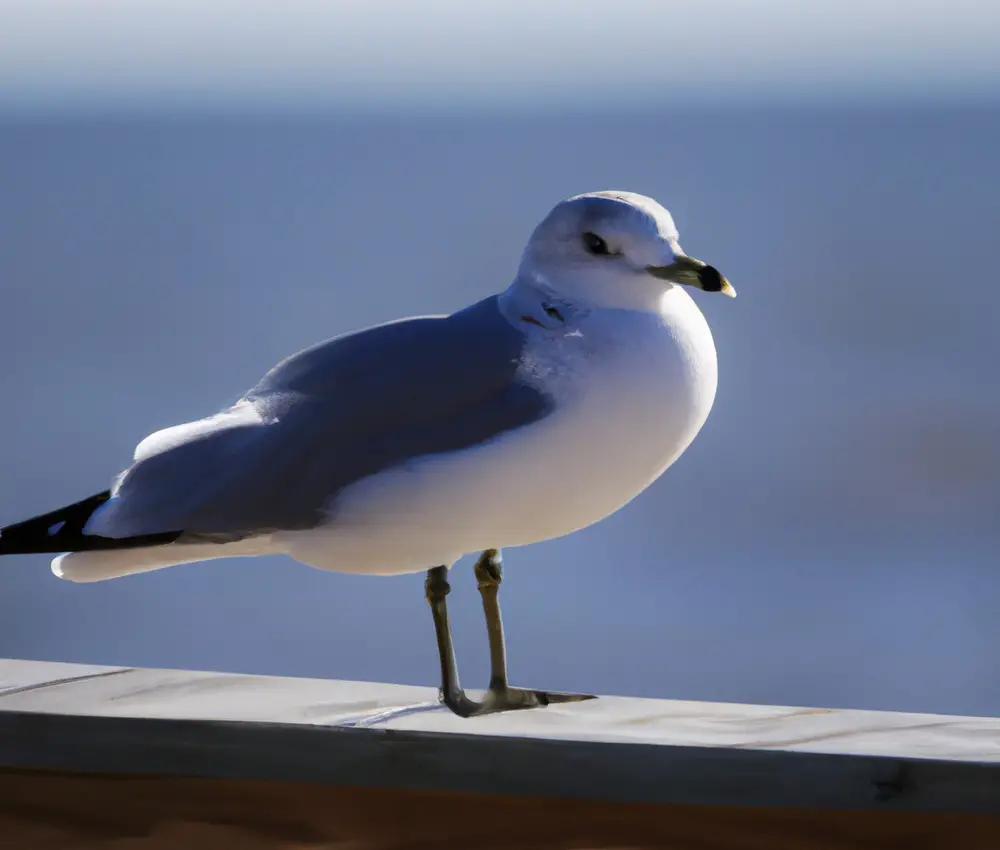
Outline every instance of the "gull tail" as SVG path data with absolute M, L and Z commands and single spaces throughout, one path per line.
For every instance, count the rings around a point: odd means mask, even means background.
M 110 491 L 103 491 L 88 498 L 56 510 L 0 529 L 0 555 L 62 553 L 52 561 L 52 570 L 58 577 L 75 582 L 92 582 L 149 571 L 179 564 L 222 557 L 263 554 L 270 550 L 262 545 L 263 540 L 249 539 L 227 542 L 181 541 L 184 531 L 173 531 L 120 538 L 113 538 L 85 533 L 85 527 L 95 512 L 111 498 Z

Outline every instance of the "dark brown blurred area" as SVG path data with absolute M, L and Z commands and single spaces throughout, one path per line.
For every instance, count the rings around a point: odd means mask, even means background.
M 291 783 L 80 775 L 5 770 L 0 773 L 0 847 L 21 850 L 175 850 L 334 850 L 427 850 L 443 848 L 579 850 L 661 848 L 672 850 L 792 850 L 860 850 L 867 848 L 994 850 L 1000 846 L 1000 818 L 988 816 L 625 804 L 583 800 L 505 797 L 440 792 L 347 788 Z

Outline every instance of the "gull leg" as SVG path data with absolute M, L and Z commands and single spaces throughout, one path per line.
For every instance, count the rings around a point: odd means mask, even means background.
M 487 627 L 491 664 L 491 675 L 489 688 L 482 702 L 474 701 L 467 696 L 460 686 L 447 614 L 445 598 L 450 589 L 446 579 L 447 568 L 438 566 L 428 572 L 425 588 L 434 618 L 442 672 L 441 700 L 456 714 L 465 717 L 543 706 L 553 703 L 580 701 L 593 698 L 589 695 L 556 693 L 509 687 L 507 677 L 505 643 L 498 597 L 499 587 L 502 581 L 502 564 L 499 549 L 490 549 L 483 552 L 477 561 L 474 569 L 483 604 Z
M 447 612 L 446 598 L 451 589 L 447 579 L 447 566 L 437 566 L 428 571 L 425 581 L 425 596 L 430 605 L 434 621 L 441 668 L 441 698 L 445 705 L 459 716 L 468 717 L 479 713 L 480 704 L 468 698 L 461 687 Z
M 487 628 L 491 662 L 491 678 L 486 702 L 492 697 L 495 706 L 491 711 L 501 711 L 542 706 L 554 703 L 574 702 L 596 698 L 592 695 L 539 691 L 512 687 L 508 684 L 504 633 L 498 595 L 502 577 L 502 561 L 499 549 L 489 549 L 484 551 L 475 564 L 474 570 L 482 600 Z

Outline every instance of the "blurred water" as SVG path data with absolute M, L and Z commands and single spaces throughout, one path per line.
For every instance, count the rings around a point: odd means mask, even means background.
M 720 353 L 720 392 L 710 422 L 682 460 L 642 498 L 592 530 L 508 554 L 503 598 L 513 677 L 517 684 L 652 696 L 986 714 L 999 713 L 1000 398 L 994 364 L 1000 356 L 998 262 L 1000 111 L 954 109 L 694 110 L 614 116 L 230 117 L 9 121 L 0 125 L 0 470 L 0 522 L 18 520 L 103 488 L 145 433 L 229 404 L 279 358 L 321 338 L 399 315 L 452 310 L 507 285 L 531 227 L 560 197 L 597 188 L 624 188 L 655 196 L 673 210 L 686 250 L 722 268 L 740 292 L 739 300 L 701 297 Z M 390 579 L 327 575 L 279 558 L 210 562 L 88 587 L 58 582 L 42 556 L 0 563 L 0 654 L 5 656 L 426 683 L 436 682 L 435 644 L 419 576 Z M 471 574 L 460 566 L 451 600 L 465 683 L 485 684 L 485 636 Z

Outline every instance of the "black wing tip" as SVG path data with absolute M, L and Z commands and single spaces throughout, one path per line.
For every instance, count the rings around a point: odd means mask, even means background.
M 182 532 L 168 532 L 124 538 L 110 538 L 84 534 L 83 530 L 92 515 L 111 498 L 110 490 L 105 490 L 80 501 L 61 508 L 0 529 L 0 555 L 55 553 L 136 548 L 141 546 L 162 545 L 173 542 L 181 536 Z

